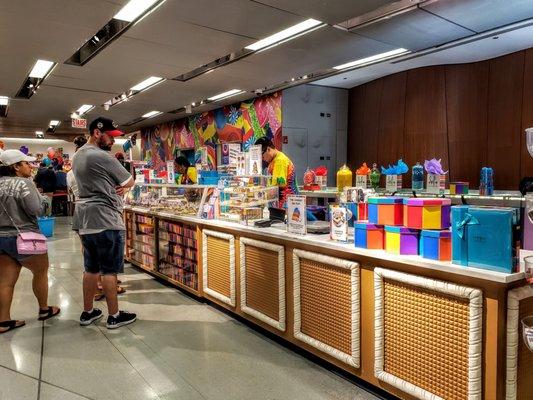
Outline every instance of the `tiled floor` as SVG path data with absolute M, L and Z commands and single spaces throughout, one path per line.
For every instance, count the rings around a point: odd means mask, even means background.
M 196 301 L 132 268 L 128 268 L 122 279 L 128 292 L 121 297 L 122 308 L 139 313 L 139 319 L 135 324 L 109 332 L 102 323 L 83 328 L 77 323 L 81 307 L 81 259 L 79 242 L 71 231 L 68 219 L 58 219 L 56 225 L 56 236 L 50 244 L 50 303 L 62 306 L 61 317 L 39 324 L 35 317 L 37 306 L 31 290 L 31 275 L 24 270 L 17 285 L 12 316 L 27 321 L 27 327 L 0 336 L 0 400 L 40 399 L 45 400 L 74 399 L 189 399 L 271 399 L 304 400 L 325 399 L 348 400 L 377 398 L 348 381 L 296 354 L 210 306 Z M 105 301 L 99 305 L 105 310 Z

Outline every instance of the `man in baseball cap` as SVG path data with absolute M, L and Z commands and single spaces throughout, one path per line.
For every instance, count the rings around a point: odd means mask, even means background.
M 95 140 L 97 145 L 103 150 L 110 151 L 114 143 L 114 138 L 120 136 L 121 136 L 125 133 L 117 129 L 117 124 L 112 120 L 108 118 L 102 117 L 98 117 L 91 122 L 89 125 L 90 142 L 93 138 Z

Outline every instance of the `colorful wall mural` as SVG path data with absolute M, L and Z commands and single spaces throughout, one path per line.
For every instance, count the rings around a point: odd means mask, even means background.
M 282 137 L 282 119 L 281 104 L 282 92 L 275 93 L 217 109 L 155 126 L 141 130 L 142 148 L 142 156 L 143 160 L 152 162 L 153 168 L 158 170 L 163 168 L 167 160 L 172 160 L 178 150 L 197 150 L 201 147 L 207 147 L 208 163 L 211 169 L 216 169 L 216 148 L 219 143 L 241 142 L 245 150 L 254 143 L 259 137 L 266 136 L 272 139 L 277 147 L 281 149 Z

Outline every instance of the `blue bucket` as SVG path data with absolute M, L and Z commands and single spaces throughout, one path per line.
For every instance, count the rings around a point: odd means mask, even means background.
M 54 217 L 39 217 L 38 220 L 38 225 L 41 232 L 44 236 L 48 237 L 52 237 L 54 233 L 55 219 Z

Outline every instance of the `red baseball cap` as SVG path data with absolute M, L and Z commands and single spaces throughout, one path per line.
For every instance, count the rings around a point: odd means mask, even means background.
M 118 125 L 112 120 L 108 118 L 102 117 L 98 117 L 90 123 L 89 128 L 89 132 L 91 132 L 95 129 L 97 129 L 104 133 L 105 133 L 113 137 L 123 136 L 125 133 L 117 129 Z

